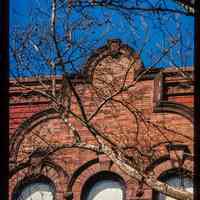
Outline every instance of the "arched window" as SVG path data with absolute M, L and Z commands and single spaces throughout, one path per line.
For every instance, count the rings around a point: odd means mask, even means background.
M 110 199 L 119 200 L 124 200 L 125 192 L 124 187 L 124 182 L 121 177 L 113 173 L 104 171 L 94 175 L 90 178 L 87 181 L 82 191 L 81 200 L 106 200 Z
M 186 171 L 182 170 L 172 170 L 167 172 L 161 176 L 160 180 L 167 183 L 168 184 L 175 187 L 185 189 L 187 191 L 193 192 L 193 183 L 192 179 L 188 174 Z M 174 198 L 170 197 L 158 192 L 155 192 L 154 195 L 154 199 L 157 200 L 175 200 Z
M 13 196 L 13 200 L 46 200 L 54 200 L 55 192 L 55 188 L 53 184 L 49 179 L 42 177 L 32 180 L 27 180 L 23 182 L 16 188 L 16 191 L 15 191 Z

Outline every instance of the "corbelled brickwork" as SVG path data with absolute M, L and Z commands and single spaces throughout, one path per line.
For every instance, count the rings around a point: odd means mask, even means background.
M 116 96 L 115 101 L 106 103 L 106 104 L 95 117 L 91 120 L 95 127 L 121 146 L 134 146 L 148 152 L 148 147 L 160 143 L 156 149 L 155 156 L 151 163 L 147 163 L 146 170 L 152 170 L 157 177 L 168 171 L 179 167 L 177 157 L 177 153 L 183 161 L 182 169 L 192 172 L 192 162 L 190 154 L 193 152 L 192 140 L 193 134 L 192 117 L 193 113 L 193 93 L 192 68 L 183 68 L 179 70 L 175 68 L 157 69 L 153 69 L 146 71 L 137 55 L 127 46 L 122 44 L 117 40 L 109 41 L 107 45 L 94 53 L 84 67 L 84 76 L 74 79 L 75 86 L 80 95 L 85 109 L 88 116 L 90 116 L 101 102 L 102 98 L 106 98 L 116 92 L 123 83 L 127 86 L 132 85 L 130 89 Z M 80 200 L 84 186 L 88 179 L 99 172 L 105 171 L 112 172 L 118 175 L 123 179 L 125 186 L 125 200 L 132 200 L 138 199 L 149 200 L 153 198 L 153 193 L 151 189 L 144 185 L 140 194 L 141 185 L 130 177 L 104 155 L 99 155 L 90 151 L 72 148 L 60 150 L 45 160 L 45 165 L 40 167 L 36 158 L 33 167 L 25 166 L 16 171 L 10 179 L 10 200 L 20 187 L 20 184 L 28 182 L 33 177 L 36 179 L 42 176 L 48 177 L 53 183 L 56 189 L 55 196 L 55 200 L 61 200 L 73 198 L 75 200 Z M 22 81 L 31 89 L 20 88 L 15 81 L 11 81 L 10 94 L 10 122 L 11 160 L 16 161 L 20 161 L 25 160 L 31 151 L 39 147 L 44 147 L 50 144 L 64 144 L 72 142 L 73 138 L 69 128 L 65 125 L 52 108 L 52 103 L 47 99 L 34 93 L 32 89 L 36 88 L 42 89 L 40 84 L 32 78 L 27 78 Z M 70 122 L 81 133 L 81 137 L 84 142 L 93 144 L 95 141 L 93 137 L 89 132 L 80 122 L 69 116 Z M 143 116 L 143 121 L 139 118 L 134 118 L 120 102 L 121 99 Z M 76 114 L 80 113 L 74 96 L 71 96 L 72 109 Z M 60 91 L 60 83 L 63 78 L 57 78 L 57 87 Z M 81 79 L 87 77 L 87 82 L 83 82 Z M 170 146 L 170 142 L 177 145 Z M 164 129 L 160 132 L 161 127 L 165 127 Z M 122 78 L 126 76 L 126 81 Z M 137 120 L 139 120 L 139 128 Z M 133 153 L 130 149 L 130 154 Z

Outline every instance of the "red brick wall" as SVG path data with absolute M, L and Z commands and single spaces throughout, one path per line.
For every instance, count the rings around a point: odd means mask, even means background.
M 147 120 L 151 121 L 160 126 L 165 125 L 170 131 L 166 129 L 162 135 L 156 128 L 150 126 L 148 130 L 142 121 L 140 127 L 139 134 L 136 134 L 136 121 L 125 108 L 118 103 L 108 103 L 92 121 L 98 129 L 102 131 L 120 145 L 135 145 L 139 148 L 147 148 L 149 144 L 153 144 L 164 141 L 166 139 L 187 145 L 191 153 L 192 151 L 192 140 L 193 130 L 192 123 L 187 119 L 179 114 L 171 113 L 154 113 L 154 79 L 147 79 L 139 82 L 130 90 L 116 97 L 119 99 L 123 98 L 133 106 L 143 113 Z M 54 183 L 56 187 L 56 200 L 65 200 L 68 191 L 72 190 L 75 200 L 80 200 L 81 191 L 87 179 L 94 174 L 104 170 L 113 172 L 121 176 L 124 180 L 126 184 L 126 200 L 141 199 L 152 199 L 152 190 L 144 185 L 144 194 L 140 198 L 136 196 L 138 185 L 137 181 L 131 179 L 114 164 L 112 164 L 106 156 L 101 156 L 89 151 L 77 149 L 66 149 L 56 153 L 50 157 L 55 166 L 48 164 L 41 171 L 42 174 L 50 178 Z M 20 128 L 21 124 L 35 114 L 51 107 L 48 101 L 40 97 L 32 97 L 24 99 L 18 94 L 22 93 L 18 87 L 11 86 L 10 119 L 10 134 L 11 138 L 17 137 L 16 142 L 20 141 L 19 152 L 17 158 L 18 161 L 25 159 L 32 149 L 54 143 L 69 143 L 73 140 L 69 130 L 53 113 L 39 118 L 32 122 L 24 129 Z M 93 85 L 98 89 L 102 87 L 102 83 L 99 82 L 98 77 L 107 77 L 104 79 L 113 83 L 113 87 L 108 91 L 102 88 L 100 93 L 101 97 L 114 92 L 122 83 L 122 77 L 125 69 L 127 69 L 132 58 L 123 55 L 119 58 L 114 58 L 108 56 L 99 61 L 92 75 Z M 92 113 L 101 101 L 90 84 L 77 84 L 77 88 L 82 92 L 81 97 L 88 115 Z M 33 169 L 25 168 L 13 176 L 10 181 L 10 197 L 11 197 L 15 187 L 26 177 L 30 176 L 35 173 Z M 80 124 L 77 120 L 71 118 L 70 121 L 79 131 L 83 140 L 88 143 L 96 142 L 87 129 Z M 166 100 L 186 105 L 192 108 L 193 100 L 192 95 L 176 95 L 170 96 Z M 154 171 L 157 177 L 165 171 L 176 167 L 176 161 L 175 165 L 170 158 L 154 166 Z M 156 155 L 158 159 L 169 154 L 165 145 L 161 145 L 157 150 Z M 134 68 L 131 68 L 127 76 L 126 84 L 134 83 Z M 190 160 L 186 160 L 184 164 L 184 168 L 192 171 L 192 165 Z M 77 114 L 79 113 L 75 99 L 72 97 L 72 108 Z M 179 90 L 174 87 L 169 90 L 164 90 L 165 95 L 169 91 L 175 92 Z M 134 63 L 135 68 L 140 67 L 140 61 Z M 24 133 L 25 137 L 20 139 L 15 135 L 23 135 Z M 73 182 L 71 177 L 76 177 Z M 90 162 L 94 164 L 86 166 Z M 67 186 L 70 181 L 71 185 Z M 184 89 L 180 92 L 184 93 Z M 136 141 L 140 141 L 139 145 Z M 98 158 L 100 160 L 94 161 Z

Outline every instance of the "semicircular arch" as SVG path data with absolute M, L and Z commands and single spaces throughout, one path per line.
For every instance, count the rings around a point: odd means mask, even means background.
M 11 138 L 10 143 L 9 152 L 10 150 L 10 160 L 13 162 L 15 162 L 17 158 L 17 156 L 20 146 L 22 142 L 28 134 L 31 134 L 31 132 L 34 128 L 43 123 L 49 120 L 58 118 L 59 116 L 55 109 L 51 108 L 34 114 L 23 122 L 21 124 L 16 130 L 13 137 Z

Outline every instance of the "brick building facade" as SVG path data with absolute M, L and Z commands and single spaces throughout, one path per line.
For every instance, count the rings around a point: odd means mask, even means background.
M 120 97 L 124 99 L 145 116 L 145 121 L 140 124 L 139 134 L 135 132 L 137 128 L 136 121 L 130 115 L 125 108 L 116 102 L 111 106 L 108 102 L 93 119 L 95 126 L 109 136 L 120 145 L 134 145 L 141 149 L 148 150 L 147 146 L 160 144 L 156 149 L 155 158 L 144 167 L 146 171 L 152 171 L 159 180 L 168 181 L 174 177 L 184 174 L 180 181 L 190 182 L 192 171 L 192 158 L 193 146 L 192 142 L 193 132 L 193 91 L 192 68 L 183 68 L 179 70 L 175 68 L 152 68 L 148 71 L 144 68 L 138 55 L 130 48 L 117 40 L 111 40 L 103 47 L 97 50 L 88 60 L 83 71 L 83 75 L 73 79 L 76 88 L 79 92 L 87 114 L 93 113 L 97 105 L 101 102 L 99 98 L 112 94 L 122 81 L 123 72 L 127 71 L 130 63 L 134 59 L 134 67 L 128 70 L 126 84 L 137 83 Z M 28 186 L 33 188 L 37 184 L 46 191 L 47 199 L 52 199 L 51 193 L 55 200 L 73 199 L 78 200 L 95 199 L 93 194 L 99 190 L 97 183 L 116 185 L 111 189 L 117 188 L 115 193 L 119 192 L 120 199 L 132 200 L 141 199 L 145 200 L 162 199 L 162 195 L 155 192 L 146 185 L 142 185 L 130 177 L 123 171 L 104 154 L 97 154 L 88 150 L 74 148 L 61 150 L 50 156 L 43 155 L 42 152 L 30 156 L 31 152 L 40 146 L 44 147 L 50 144 L 63 144 L 72 142 L 70 131 L 60 119 L 52 107 L 52 103 L 46 98 L 35 93 L 31 88 L 41 89 L 41 85 L 33 78 L 20 79 L 27 88 L 19 87 L 15 81 L 10 81 L 10 162 L 11 168 L 18 162 L 22 162 L 28 158 L 31 160 L 31 165 L 20 165 L 10 176 L 10 200 L 20 199 L 20 195 L 24 191 L 24 198 L 28 200 Z M 94 138 L 82 124 L 69 116 L 71 124 L 80 131 L 82 140 L 89 144 L 95 143 Z M 79 113 L 76 100 L 72 95 L 72 109 Z M 113 86 L 107 89 L 100 80 L 107 80 Z M 57 89 L 60 89 L 62 78 L 57 76 Z M 99 91 L 99 97 L 91 87 L 92 83 Z M 38 161 L 38 156 L 44 159 L 43 166 Z M 145 122 L 153 122 L 146 130 Z M 158 130 L 161 126 L 165 128 L 162 134 Z M 88 80 L 83 83 L 83 78 Z M 187 187 L 192 187 L 189 182 Z

